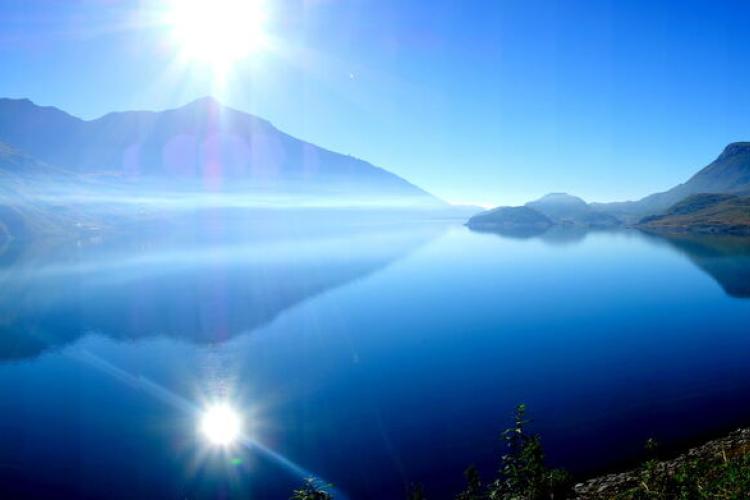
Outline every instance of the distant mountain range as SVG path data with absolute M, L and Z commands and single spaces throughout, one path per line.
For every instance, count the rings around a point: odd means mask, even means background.
M 333 152 L 285 134 L 263 119 L 223 106 L 213 98 L 202 98 L 180 108 L 158 112 L 138 111 L 111 113 L 94 120 L 82 120 L 56 108 L 39 106 L 27 99 L 0 99 L 0 243 L 10 234 L 68 232 L 73 228 L 102 226 L 85 202 L 97 200 L 99 213 L 106 202 L 131 203 L 131 214 L 145 210 L 139 206 L 157 198 L 171 197 L 169 201 L 197 207 L 204 195 L 224 198 L 245 206 L 321 206 L 391 208 L 448 209 L 449 205 L 398 176 L 362 160 Z
M 243 204 L 300 206 L 321 204 L 338 206 L 405 207 L 444 209 L 450 206 L 422 189 L 389 172 L 357 158 L 339 154 L 289 136 L 262 119 L 221 105 L 215 99 L 203 98 L 182 107 L 159 112 L 139 111 L 111 113 L 94 120 L 82 120 L 53 107 L 41 107 L 26 99 L 0 99 L 0 241 L 26 233 L 59 232 L 100 227 L 101 223 L 81 200 L 99 200 L 102 205 L 111 199 L 142 205 L 144 200 L 169 197 L 172 203 L 197 204 L 192 196 L 230 196 Z M 687 230 L 712 228 L 723 231 L 750 232 L 750 213 L 743 198 L 750 195 L 750 142 L 739 142 L 728 145 L 717 159 L 681 185 L 636 201 L 588 204 L 580 198 L 563 193 L 553 193 L 519 207 L 503 207 L 476 215 L 467 224 L 471 227 L 542 230 L 556 225 L 601 228 L 640 224 L 653 229 Z M 689 198 L 705 194 L 730 194 L 733 198 Z M 471 207 L 464 207 L 463 213 L 475 213 Z
M 501 207 L 478 214 L 469 219 L 467 224 L 471 229 L 486 230 L 496 230 L 510 232 L 515 229 L 522 234 L 531 231 L 546 230 L 554 226 L 574 226 L 592 228 L 610 228 L 622 225 L 620 220 L 611 215 L 593 208 L 582 199 L 565 193 L 551 193 L 537 200 L 520 207 Z
M 95 120 L 82 120 L 56 108 L 38 106 L 27 99 L 0 99 L 0 142 L 42 162 L 79 174 L 107 176 L 137 182 L 169 180 L 173 181 L 196 181 L 194 185 L 210 191 L 252 187 L 272 189 L 293 187 L 322 191 L 327 195 L 333 194 L 359 196 L 365 194 L 380 198 L 391 197 L 438 203 L 435 197 L 395 175 L 362 160 L 330 151 L 287 135 L 260 118 L 223 106 L 213 98 L 203 98 L 177 109 L 158 112 L 148 111 L 131 111 L 109 114 Z
M 260 118 L 223 106 L 213 98 L 202 98 L 180 108 L 160 112 L 138 111 L 111 113 L 94 120 L 82 120 L 53 107 L 40 107 L 26 99 L 0 99 L 0 141 L 37 160 L 75 173 L 148 186 L 152 184 L 161 187 L 166 183 L 173 189 L 181 187 L 209 191 L 246 191 L 255 189 L 281 193 L 296 193 L 359 200 L 363 197 L 394 202 L 441 204 L 435 197 L 394 174 L 359 159 L 329 151 L 285 134 Z
M 466 223 L 469 227 L 486 230 L 492 227 L 505 231 L 511 228 L 536 230 L 540 227 L 539 216 L 545 216 L 551 225 L 573 225 L 592 228 L 609 228 L 621 225 L 632 225 L 653 230 L 713 232 L 722 233 L 750 234 L 750 142 L 739 142 L 728 145 L 717 159 L 685 182 L 665 192 L 651 195 L 637 201 L 606 203 L 587 203 L 580 198 L 563 193 L 553 193 L 525 205 L 523 210 L 494 209 L 474 216 Z
M 545 215 L 557 224 L 570 225 L 579 225 L 591 227 L 606 228 L 621 225 L 621 221 L 612 215 L 596 209 L 589 205 L 581 198 L 564 193 L 552 193 L 543 197 L 538 200 L 527 203 L 526 207 L 533 209 Z

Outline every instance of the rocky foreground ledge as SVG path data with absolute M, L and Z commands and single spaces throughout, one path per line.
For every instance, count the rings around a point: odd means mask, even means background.
M 691 449 L 686 453 L 671 460 L 646 462 L 641 468 L 622 473 L 611 474 L 589 480 L 574 486 L 574 497 L 581 499 L 614 499 L 657 498 L 739 498 L 738 494 L 748 494 L 750 485 L 750 428 L 736 430 L 726 437 L 711 441 L 705 444 Z

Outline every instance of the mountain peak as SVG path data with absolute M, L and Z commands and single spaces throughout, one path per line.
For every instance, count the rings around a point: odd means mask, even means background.
M 545 195 L 536 201 L 569 201 L 584 202 L 581 198 L 564 192 L 552 192 L 554 193 L 549 193 Z
M 212 121 L 216 121 L 221 116 L 223 120 L 238 121 L 252 124 L 255 126 L 274 128 L 269 121 L 247 112 L 236 109 L 225 105 L 216 98 L 212 96 L 205 96 L 196 99 L 186 104 L 176 108 L 166 110 L 167 113 L 175 113 L 179 115 L 186 115 L 194 118 L 203 119 L 207 118 Z
M 527 203 L 528 206 L 544 206 L 555 205 L 574 206 L 582 208 L 587 207 L 587 203 L 581 198 L 562 192 L 556 192 L 547 194 L 537 200 Z
M 81 120 L 55 108 L 37 106 L 27 100 L 0 100 L 0 141 L 45 163 L 77 174 L 112 177 L 128 180 L 128 187 L 140 181 L 142 189 L 165 186 L 174 189 L 238 192 L 292 195 L 306 200 L 315 199 L 333 200 L 337 203 L 381 203 L 385 205 L 443 205 L 440 200 L 394 174 L 363 161 L 327 150 L 285 134 L 261 118 L 223 105 L 214 97 L 201 97 L 181 107 L 160 111 L 128 111 L 111 113 L 94 120 Z
M 727 145 L 719 157 L 718 157 L 717 161 L 725 160 L 741 154 L 750 154 L 750 142 L 734 142 Z
M 53 106 L 43 106 L 38 104 L 27 98 L 0 98 L 0 111 L 7 113 L 26 113 L 38 111 L 45 113 L 49 115 L 54 114 L 64 115 L 75 119 L 72 115 Z
M 216 98 L 212 96 L 203 96 L 192 101 L 181 107 L 188 108 L 196 107 L 205 108 L 219 108 L 224 107 L 222 103 Z
M 0 98 L 0 103 L 18 104 L 25 105 L 35 105 L 30 99 L 26 98 Z

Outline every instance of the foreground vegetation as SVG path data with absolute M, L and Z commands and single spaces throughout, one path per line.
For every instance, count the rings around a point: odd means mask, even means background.
M 571 483 L 570 477 L 564 470 L 547 468 L 544 463 L 544 455 L 540 436 L 529 434 L 526 428 L 528 423 L 525 405 L 519 405 L 516 410 L 513 426 L 502 432 L 502 438 L 507 448 L 507 453 L 501 457 L 500 470 L 494 479 L 484 482 L 475 467 L 469 467 L 465 472 L 467 484 L 464 490 L 456 496 L 456 500 L 480 500 L 556 498 L 565 498 L 570 491 Z M 294 491 L 291 500 L 330 500 L 334 497 L 329 491 L 328 485 L 321 484 L 309 478 L 302 487 Z M 407 495 L 408 500 L 422 500 L 426 498 L 420 485 L 414 485 Z
M 651 457 L 642 466 L 632 471 L 604 476 L 574 485 L 571 476 L 562 469 L 551 469 L 546 466 L 540 435 L 527 433 L 526 405 L 518 405 L 513 425 L 501 434 L 508 451 L 501 457 L 499 472 L 491 480 L 483 481 L 475 467 L 470 467 L 465 471 L 466 483 L 464 490 L 454 496 L 455 500 L 536 500 L 578 498 L 583 499 L 643 500 L 650 499 L 737 499 L 750 497 L 750 429 L 737 431 L 724 438 L 710 442 L 672 460 L 658 460 L 658 443 L 652 440 L 647 441 L 646 450 Z M 294 491 L 291 500 L 333 500 L 329 485 L 321 484 L 310 478 L 302 487 Z M 423 490 L 418 484 L 407 493 L 407 500 L 426 500 Z M 452 498 L 448 493 L 437 498 Z
M 572 494 L 578 498 L 609 498 L 621 500 L 652 499 L 726 499 L 748 498 L 750 492 L 750 429 L 744 429 L 735 432 L 724 438 L 709 442 L 674 459 L 661 461 L 656 458 L 657 447 L 653 441 L 647 442 L 647 449 L 653 453 L 652 458 L 644 463 L 641 467 L 633 471 L 596 478 L 577 486 Z

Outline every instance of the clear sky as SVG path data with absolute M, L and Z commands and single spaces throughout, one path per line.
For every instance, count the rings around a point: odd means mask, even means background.
M 333 150 L 357 156 L 399 174 L 444 199 L 493 205 L 519 203 L 552 191 L 567 191 L 593 202 L 637 198 L 680 182 L 716 157 L 727 142 L 750 139 L 750 1 L 710 0 L 265 0 L 267 44 L 232 65 L 220 87 L 206 63 L 184 61 L 170 31 L 153 20 L 169 0 L 0 0 L 0 97 L 27 97 L 89 119 L 113 110 L 170 108 L 210 93 L 232 106 L 268 119 L 283 131 Z

